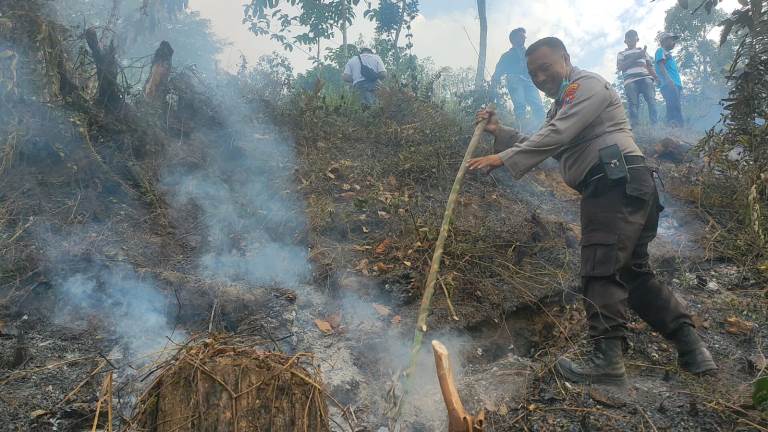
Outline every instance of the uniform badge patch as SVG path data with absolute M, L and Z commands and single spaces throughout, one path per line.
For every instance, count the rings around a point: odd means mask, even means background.
M 571 83 L 565 90 L 563 94 L 563 107 L 571 104 L 575 101 L 576 94 L 580 86 L 580 83 Z

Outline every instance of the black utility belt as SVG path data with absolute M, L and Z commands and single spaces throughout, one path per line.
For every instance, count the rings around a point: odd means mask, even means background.
M 645 158 L 639 155 L 624 155 L 620 150 L 618 145 L 612 145 L 599 150 L 599 161 L 589 170 L 580 183 L 577 189 L 581 192 L 592 182 L 605 177 L 611 180 L 618 180 L 629 176 L 628 169 L 642 167 L 646 167 Z

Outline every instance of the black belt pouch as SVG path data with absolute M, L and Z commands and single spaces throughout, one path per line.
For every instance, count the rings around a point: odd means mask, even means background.
M 627 166 L 622 152 L 617 144 L 613 144 L 599 150 L 599 158 L 605 174 L 608 179 L 615 180 L 628 177 Z

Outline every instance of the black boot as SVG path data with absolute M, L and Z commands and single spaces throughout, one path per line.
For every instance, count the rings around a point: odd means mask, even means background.
M 710 353 L 707 349 L 705 344 L 692 326 L 685 324 L 671 334 L 670 338 L 675 345 L 678 352 L 678 363 L 681 368 L 695 374 L 701 374 L 715 370 L 717 367 Z
M 559 358 L 555 366 L 560 375 L 573 383 L 585 383 L 619 385 L 626 385 L 626 374 L 623 359 L 622 347 L 623 343 L 622 338 L 606 338 L 597 340 L 591 353 L 578 364 L 564 357 Z

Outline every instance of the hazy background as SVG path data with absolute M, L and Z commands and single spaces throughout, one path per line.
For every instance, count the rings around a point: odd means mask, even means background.
M 614 76 L 616 53 L 624 48 L 624 33 L 630 29 L 638 30 L 640 37 L 640 46 L 647 45 L 650 52 L 656 49 L 655 35 L 664 28 L 665 12 L 676 4 L 676 0 L 617 0 L 607 1 L 581 0 L 543 0 L 531 1 L 487 0 L 487 10 L 489 26 L 487 71 L 490 76 L 500 55 L 510 47 L 507 36 L 513 28 L 527 27 L 529 43 L 539 38 L 552 35 L 562 38 L 570 51 L 575 65 L 597 72 L 610 79 Z M 472 67 L 476 65 L 479 26 L 475 0 L 421 0 L 420 14 L 413 24 L 414 44 L 413 53 L 421 58 L 431 57 L 437 66 Z M 230 43 L 219 57 L 220 67 L 234 71 L 242 53 L 252 62 L 260 56 L 282 48 L 265 37 L 256 38 L 242 22 L 243 11 L 242 0 L 190 0 L 190 8 L 211 21 L 213 32 Z M 349 33 L 351 42 L 356 41 L 360 35 L 368 42 L 373 38 L 374 25 L 359 14 Z M 306 54 L 297 50 L 287 55 L 298 73 L 312 66 Z M 734 10 L 738 5 L 738 0 L 726 0 L 718 6 L 725 11 Z M 340 34 L 333 46 L 341 45 Z

